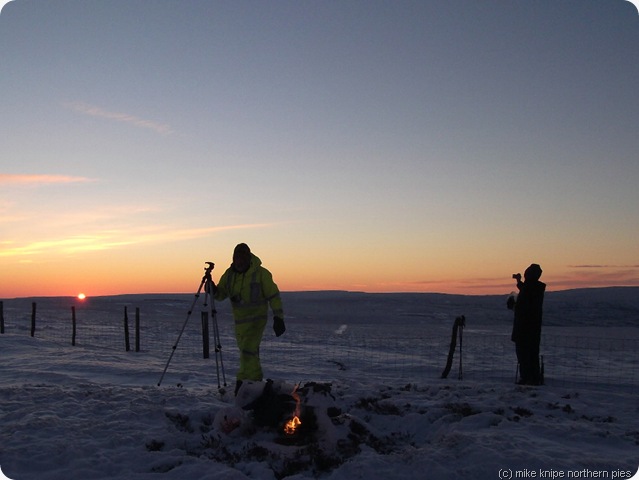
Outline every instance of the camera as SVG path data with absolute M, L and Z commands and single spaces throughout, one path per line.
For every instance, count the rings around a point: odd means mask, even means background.
M 517 274 L 513 274 L 512 277 L 513 279 L 520 280 L 521 278 L 521 274 L 519 273 L 515 273 Z

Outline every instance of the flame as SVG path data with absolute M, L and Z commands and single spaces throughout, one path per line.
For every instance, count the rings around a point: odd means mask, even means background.
M 291 394 L 291 396 L 295 399 L 296 403 L 295 411 L 293 416 L 284 426 L 284 432 L 288 435 L 293 435 L 297 429 L 302 423 L 299 417 L 300 413 L 300 399 L 297 393 L 297 389 L 299 385 L 298 383 Z
M 297 415 L 295 415 L 292 419 L 287 422 L 286 423 L 284 427 L 284 432 L 289 435 L 293 435 L 298 427 L 301 425 L 301 421 Z

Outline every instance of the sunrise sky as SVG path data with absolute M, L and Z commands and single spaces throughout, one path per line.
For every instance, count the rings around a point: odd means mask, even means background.
M 508 293 L 514 285 L 511 276 L 534 262 L 542 265 L 548 289 L 639 284 L 639 12 L 627 0 L 446 0 L 290 0 L 139 0 L 15 0 L 2 7 L 0 26 L 0 298 L 48 295 L 195 292 L 207 261 L 216 262 L 215 280 L 229 264 L 234 245 L 246 241 L 284 291 L 333 289 L 375 292 L 412 291 L 473 294 Z

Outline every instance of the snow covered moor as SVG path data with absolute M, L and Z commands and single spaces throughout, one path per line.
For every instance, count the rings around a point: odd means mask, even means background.
M 0 469 L 12 480 L 137 479 L 370 479 L 631 478 L 639 468 L 639 357 L 635 350 L 639 334 L 639 288 L 617 288 L 547 293 L 542 342 L 546 385 L 533 387 L 515 385 L 516 361 L 510 334 L 513 314 L 505 308 L 506 297 L 421 294 L 366 294 L 341 292 L 283 293 L 288 331 L 279 339 L 267 328 L 260 355 L 268 382 L 246 385 L 235 398 L 233 388 L 237 361 L 230 313 L 223 304 L 217 307 L 222 349 L 204 360 L 199 303 L 191 317 L 186 317 L 192 295 L 142 295 L 78 299 L 50 298 L 3 300 L 5 332 L 0 337 Z M 135 351 L 131 316 L 131 349 L 124 351 L 123 307 L 140 310 L 139 351 Z M 447 379 L 440 378 L 447 359 L 454 321 L 460 314 L 467 319 Z M 185 319 L 187 325 L 160 387 L 156 385 Z M 71 345 L 71 306 L 77 315 L 75 346 Z M 296 416 L 300 422 L 291 434 L 286 433 L 286 423 Z M 31 336 L 32 304 L 37 304 L 35 333 Z

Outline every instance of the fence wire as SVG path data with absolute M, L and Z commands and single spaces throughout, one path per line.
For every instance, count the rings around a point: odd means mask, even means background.
M 288 322 L 286 334 L 278 338 L 267 328 L 261 350 L 266 375 L 297 375 L 300 380 L 323 380 L 312 373 L 316 366 L 321 375 L 330 372 L 334 378 L 352 379 L 373 374 L 380 382 L 393 381 L 424 383 L 440 377 L 446 363 L 451 339 L 449 326 L 380 324 L 328 325 Z M 545 371 L 545 384 L 552 386 L 580 386 L 639 392 L 639 357 L 636 353 L 636 338 L 608 338 L 550 334 L 546 333 L 542 335 L 541 350 Z M 495 333 L 488 329 L 464 329 L 461 344 L 457 342 L 452 369 L 448 376 L 449 381 L 465 380 L 480 382 L 514 382 L 517 368 L 514 346 L 507 333 Z M 140 355 L 150 355 L 157 359 L 169 355 L 184 324 L 185 328 L 175 353 L 176 357 L 203 358 L 202 314 L 198 309 L 188 317 L 171 315 L 149 318 L 141 315 L 139 330 Z M 124 315 L 110 308 L 77 313 L 75 348 L 90 347 L 124 351 L 126 345 Z M 37 314 L 34 336 L 64 345 L 71 346 L 73 330 L 70 312 L 53 308 Z M 230 366 L 237 365 L 238 359 L 230 313 L 224 312 L 217 317 L 225 363 Z M 32 316 L 23 310 L 4 313 L 4 333 L 31 335 L 32 330 Z M 135 313 L 128 311 L 129 346 L 133 351 L 136 344 Z M 214 355 L 214 346 L 211 338 L 210 356 Z

